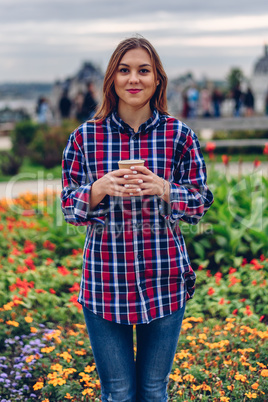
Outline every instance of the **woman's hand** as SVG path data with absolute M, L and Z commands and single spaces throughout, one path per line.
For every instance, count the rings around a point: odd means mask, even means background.
M 125 174 L 124 179 L 128 182 L 124 186 L 131 190 L 133 187 L 133 195 L 137 195 L 135 192 L 135 187 L 138 182 L 141 191 L 138 195 L 155 195 L 162 196 L 165 200 L 165 196 L 169 196 L 169 186 L 167 186 L 167 182 L 162 178 L 161 178 L 145 167 L 143 166 L 131 167 L 131 174 Z

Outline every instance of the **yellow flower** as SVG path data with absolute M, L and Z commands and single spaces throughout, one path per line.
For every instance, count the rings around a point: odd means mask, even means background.
M 228 387 L 226 388 L 232 392 L 234 388 L 234 385 L 233 384 L 229 386 L 226 386 Z
M 33 388 L 35 391 L 40 389 L 43 388 L 44 384 L 44 382 L 40 381 L 38 382 L 36 382 L 33 386 Z
M 200 335 L 199 333 L 199 338 L 201 339 L 205 339 L 203 340 L 207 339 L 207 338 L 206 334 L 201 333 Z
M 83 395 L 87 395 L 92 396 L 94 395 L 94 391 L 90 388 L 86 388 L 82 393 Z
M 78 341 L 78 343 L 81 347 L 84 343 L 84 341 Z
M 44 401 L 43 399 L 42 402 L 49 402 L 49 399 L 47 397 Z
M 67 361 L 69 363 L 71 361 L 72 357 L 68 352 L 64 352 L 59 355 L 59 356 L 63 357 L 63 359 Z
M 44 353 L 48 353 L 52 352 L 55 348 L 55 346 L 49 346 L 51 347 L 47 347 L 41 348 L 41 352 Z
M 245 397 L 246 396 L 250 399 L 256 399 L 258 395 L 255 393 L 247 392 L 249 393 L 245 393 Z
M 266 367 L 263 363 L 257 362 L 257 363 L 261 368 L 266 369 Z
M 202 388 L 204 391 L 208 391 L 212 392 L 211 387 L 204 383 L 203 382 Z
M 223 402 L 229 402 L 230 400 L 230 398 L 223 396 L 221 398 L 220 396 L 220 401 Z
M 201 389 L 202 387 L 202 385 L 197 386 L 194 384 L 192 384 L 191 389 L 192 387 L 193 391 L 197 391 Z
M 256 382 L 253 384 L 252 384 L 251 388 L 255 390 L 257 390 L 259 386 L 260 385 Z
M 60 385 L 60 386 L 66 383 L 66 381 L 64 379 L 60 378 L 57 378 L 53 379 L 49 381 L 48 380 L 48 384 L 52 384 L 54 387 L 58 385 Z
M 38 330 L 34 327 L 30 327 L 31 333 L 36 333 Z
M 188 375 L 183 376 L 183 379 L 186 381 L 193 382 L 195 378 L 194 377 L 194 376 L 190 374 L 186 374 Z
M 80 349 L 82 350 L 77 350 L 73 352 L 77 355 L 86 355 L 86 350 L 84 349 Z
M 55 379 L 58 377 L 58 373 L 56 372 L 52 372 L 54 373 L 48 373 L 47 378 L 54 380 Z
M 188 329 L 194 328 L 192 327 L 194 326 L 190 323 L 184 323 L 186 324 L 182 324 L 182 329 L 186 331 Z
M 64 398 L 69 399 L 69 400 L 75 398 L 73 397 L 68 393 L 64 396 Z
M 263 369 L 260 374 L 260 375 L 264 377 L 268 377 L 268 369 Z
M 10 302 L 8 303 L 4 305 L 3 304 L 3 309 L 6 311 L 12 310 L 12 308 L 14 305 L 14 303 L 12 302 Z
M 31 355 L 29 356 L 25 359 L 26 363 L 30 363 L 35 357 L 34 355 Z
M 27 323 L 31 323 L 33 320 L 33 318 L 28 316 L 27 316 L 24 318 Z
M 244 383 L 244 382 L 248 382 L 246 381 L 247 379 L 247 377 L 238 373 L 235 375 L 235 379 L 238 381 L 240 381 Z
M 170 374 L 170 378 L 175 382 L 181 382 L 183 381 L 181 376 L 177 374 Z
M 16 327 L 20 326 L 19 325 L 19 323 L 15 321 L 8 320 L 7 322 L 6 320 L 6 324 Z
M 55 364 L 51 365 L 51 370 L 53 370 L 57 371 L 62 372 L 62 365 L 58 364 Z
M 89 373 L 95 370 L 96 366 L 94 363 L 92 366 L 87 365 L 84 370 L 85 372 Z

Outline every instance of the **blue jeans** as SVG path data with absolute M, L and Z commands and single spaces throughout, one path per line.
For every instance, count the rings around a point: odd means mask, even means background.
M 163 402 L 168 400 L 167 389 L 168 382 L 178 341 L 185 309 L 185 306 L 172 314 L 163 318 L 157 319 L 147 324 L 140 324 L 136 325 L 137 348 L 136 361 L 135 360 L 133 346 L 133 326 L 114 323 L 100 317 L 91 312 L 84 306 L 83 310 L 97 370 L 100 378 L 102 395 L 102 402 L 110 401 L 119 402 Z

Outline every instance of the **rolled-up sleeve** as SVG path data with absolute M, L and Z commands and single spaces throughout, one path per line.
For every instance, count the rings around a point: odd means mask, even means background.
M 87 170 L 85 156 L 83 150 L 83 139 L 82 134 L 77 130 L 70 135 L 66 148 L 63 153 L 62 166 L 62 181 L 61 206 L 66 222 L 78 226 L 87 225 L 97 221 L 104 224 L 107 213 L 107 202 L 106 197 L 92 210 L 90 210 L 90 193 L 93 182 L 89 182 L 89 178 Z
M 183 143 L 178 142 L 175 152 L 175 158 L 176 162 L 170 184 L 170 203 L 168 204 L 161 200 L 160 213 L 173 224 L 176 220 L 181 220 L 193 225 L 197 224 L 213 203 L 213 196 L 206 183 L 207 177 L 205 164 L 197 137 L 193 131 L 189 130 Z

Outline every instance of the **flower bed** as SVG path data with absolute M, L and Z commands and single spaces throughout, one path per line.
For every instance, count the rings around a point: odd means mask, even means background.
M 59 210 L 53 193 L 36 196 L 27 194 L 9 203 L 0 202 L 0 239 L 1 243 L 0 264 L 1 279 L 0 286 L 0 386 L 1 402 L 26 401 L 95 401 L 100 400 L 100 387 L 80 305 L 77 301 L 81 270 L 84 230 L 65 225 L 59 218 Z M 185 401 L 196 400 L 222 402 L 254 399 L 265 402 L 267 393 L 267 337 L 268 297 L 267 293 L 268 259 L 263 254 L 258 258 L 253 258 L 248 261 L 232 255 L 233 265 L 223 265 L 217 270 L 209 269 L 206 261 L 197 268 L 197 290 L 194 299 L 188 302 L 180 339 L 168 388 L 170 401 Z

